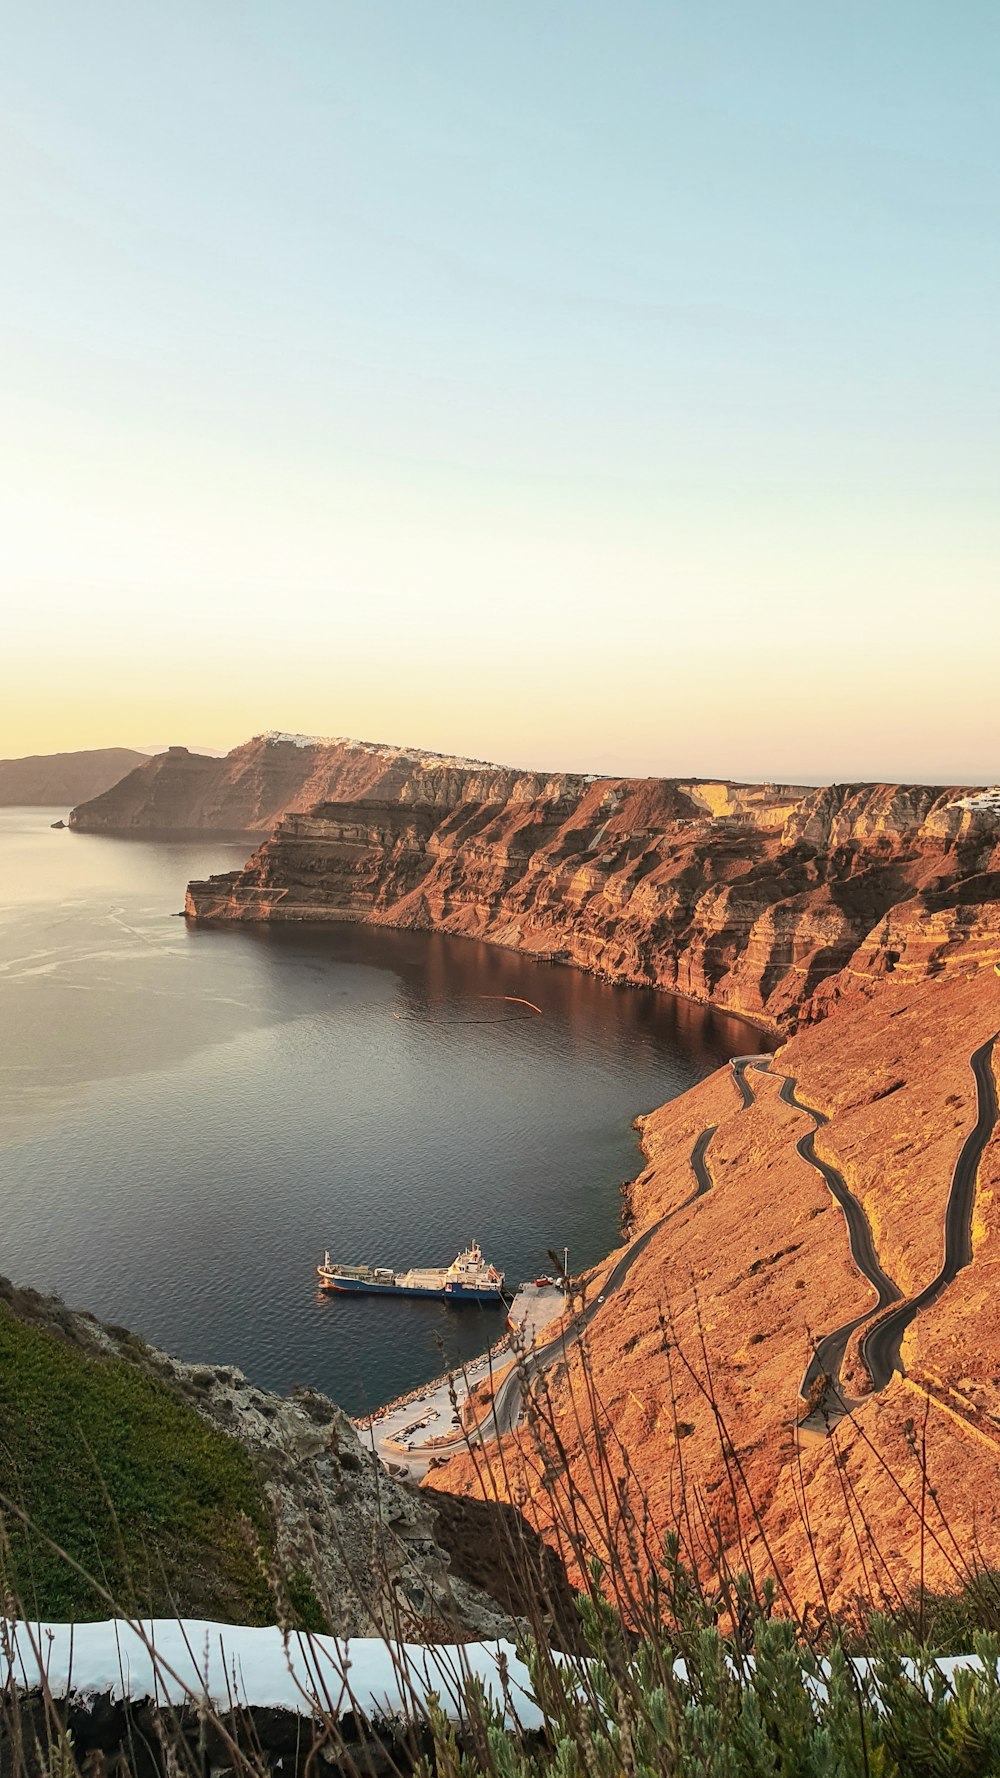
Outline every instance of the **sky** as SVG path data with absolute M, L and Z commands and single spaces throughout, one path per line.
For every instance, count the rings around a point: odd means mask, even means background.
M 993 0 L 840 0 L 475 0 L 35 0 L 8 12 L 0 71 L 0 572 L 4 607 L 0 755 L 167 740 L 226 748 L 265 728 L 360 736 L 556 769 L 789 780 L 904 779 L 973 784 L 1000 780 L 1000 226 L 1000 10 Z

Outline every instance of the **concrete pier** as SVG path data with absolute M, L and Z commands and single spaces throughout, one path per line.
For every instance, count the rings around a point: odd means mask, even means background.
M 463 1447 L 467 1439 L 459 1417 L 469 1394 L 482 1382 L 509 1369 L 516 1349 L 530 1350 L 566 1309 L 562 1287 L 553 1283 L 539 1285 L 531 1283 L 520 1286 L 514 1297 L 508 1317 L 508 1336 L 490 1351 L 458 1371 L 432 1381 L 427 1388 L 356 1423 L 362 1442 L 371 1446 L 390 1473 L 415 1481 L 422 1479 L 435 1459 L 444 1458 Z

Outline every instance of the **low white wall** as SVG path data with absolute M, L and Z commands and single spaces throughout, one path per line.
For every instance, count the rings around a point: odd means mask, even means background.
M 528 1672 L 508 1641 L 434 1646 L 281 1632 L 277 1627 L 248 1628 L 195 1620 L 112 1621 L 74 1625 L 0 1621 L 0 1688 L 9 1675 L 22 1690 L 46 1684 L 54 1697 L 155 1699 L 172 1704 L 204 1698 L 223 1711 L 237 1704 L 282 1708 L 304 1714 L 357 1709 L 374 1718 L 416 1715 L 425 1695 L 436 1691 L 445 1710 L 456 1720 L 462 1682 L 475 1673 L 510 1720 L 532 1728 L 542 1723 L 541 1713 L 531 1700 Z
M 306 1716 L 357 1711 L 373 1719 L 420 1718 L 427 1694 L 436 1693 L 446 1714 L 458 1721 L 463 1687 L 474 1674 L 510 1724 L 529 1729 L 540 1727 L 544 1717 L 532 1698 L 530 1676 L 511 1643 L 503 1641 L 434 1646 L 281 1632 L 277 1627 L 249 1628 L 195 1620 L 120 1620 L 74 1625 L 0 1621 L 0 1687 L 10 1680 L 26 1691 L 46 1685 L 54 1698 L 155 1700 L 174 1705 L 205 1699 L 222 1712 L 239 1705 L 285 1709 Z M 964 1655 L 939 1659 L 931 1665 L 949 1680 L 959 1668 L 982 1669 L 978 1657 Z M 863 1689 L 877 1708 L 879 1690 L 870 1682 L 874 1663 L 860 1657 L 852 1662 Z M 900 1663 L 907 1679 L 925 1687 L 928 1679 L 910 1660 Z M 821 1679 L 806 1682 L 817 1697 L 825 1691 Z M 683 1685 L 686 1666 L 678 1660 L 674 1673 Z

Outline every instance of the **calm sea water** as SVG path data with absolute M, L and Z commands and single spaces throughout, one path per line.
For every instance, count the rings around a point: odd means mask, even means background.
M 186 1359 L 237 1363 L 263 1386 L 310 1382 L 360 1412 L 486 1347 L 502 1325 L 496 1312 L 376 1299 L 319 1299 L 313 1270 L 325 1247 L 347 1262 L 445 1263 L 474 1235 L 512 1282 L 548 1268 L 547 1249 L 568 1246 L 574 1270 L 596 1262 L 619 1239 L 619 1184 L 640 1162 L 630 1118 L 684 1089 L 756 1040 L 740 1022 L 652 992 L 612 989 L 583 975 L 461 940 L 356 927 L 193 929 L 177 916 L 187 879 L 241 863 L 248 848 L 215 842 L 116 839 L 51 830 L 61 810 L 0 809 L 0 1272 L 130 1327 Z M 506 996 L 535 1002 L 540 1017 Z

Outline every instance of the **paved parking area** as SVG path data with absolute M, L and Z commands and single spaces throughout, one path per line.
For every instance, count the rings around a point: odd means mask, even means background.
M 565 1301 L 559 1284 L 523 1285 L 513 1300 L 508 1319 L 509 1332 L 498 1346 L 466 1366 L 465 1370 L 434 1380 L 425 1390 L 403 1402 L 392 1404 L 357 1425 L 362 1442 L 373 1448 L 389 1472 L 410 1480 L 421 1480 L 435 1457 L 444 1456 L 464 1442 L 460 1421 L 451 1397 L 453 1393 L 459 1412 L 469 1392 L 493 1373 L 507 1369 L 512 1355 L 510 1340 L 518 1335 L 528 1350 L 564 1311 Z

